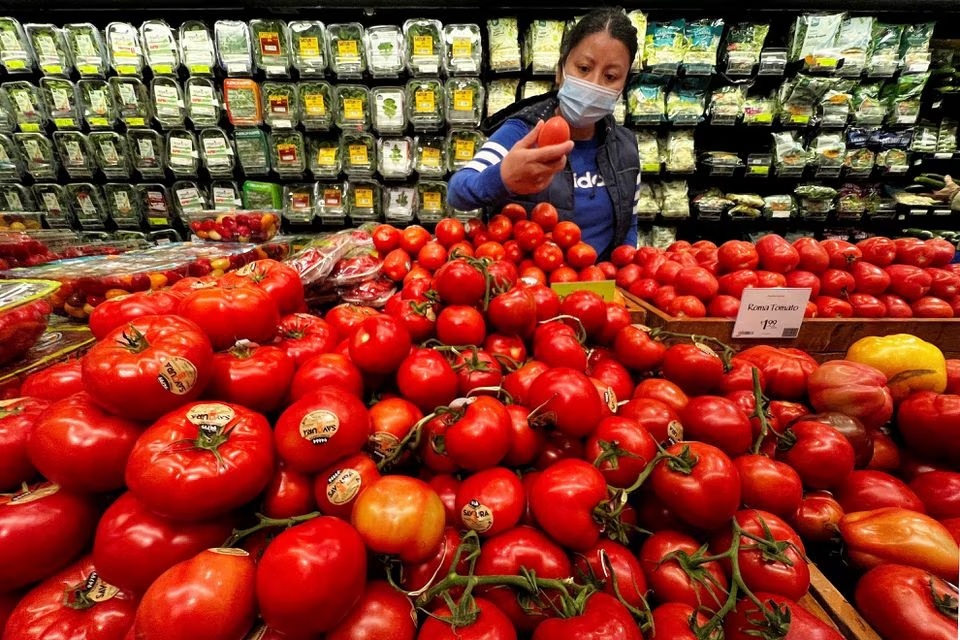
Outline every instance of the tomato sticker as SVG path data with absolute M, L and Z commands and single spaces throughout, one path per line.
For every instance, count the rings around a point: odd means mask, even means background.
M 96 571 L 93 571 L 87 579 L 84 588 L 84 594 L 87 599 L 94 602 L 104 602 L 110 600 L 119 593 L 120 589 L 102 580 Z
M 355 498 L 359 493 L 362 483 L 362 478 L 359 472 L 353 469 L 336 470 L 328 479 L 326 491 L 326 495 L 330 503 L 338 506 L 346 504 Z
M 471 500 L 468 504 L 464 506 L 461 512 L 461 518 L 465 526 L 470 529 L 482 533 L 488 531 L 493 525 L 494 518 L 491 510 L 476 500 Z
M 603 393 L 603 399 L 606 405 L 607 405 L 611 412 L 616 413 L 618 408 L 618 402 L 616 394 L 612 387 L 607 387 Z
M 675 420 L 668 422 L 667 431 L 668 438 L 676 442 L 681 442 L 683 439 L 683 428 L 681 423 Z
M 162 364 L 161 370 L 157 377 L 159 384 L 167 391 L 177 395 L 185 395 L 191 391 L 195 384 L 197 379 L 197 370 L 193 363 L 186 359 L 181 357 L 174 357 Z
M 202 432 L 209 433 L 219 433 L 233 420 L 236 415 L 234 409 L 225 404 L 217 403 L 195 404 L 187 410 L 186 416 L 189 421 L 199 427 Z
M 713 357 L 719 358 L 718 354 L 714 350 L 708 346 L 702 343 L 698 342 L 693 342 L 694 346 L 706 354 Z
M 44 485 L 31 490 L 24 491 L 10 498 L 7 504 L 12 505 L 16 504 L 19 505 L 30 503 L 52 495 L 58 492 L 60 488 L 58 484 L 50 484 Z
M 217 548 L 208 549 L 212 552 L 222 555 L 235 556 L 242 557 L 249 556 L 248 552 L 242 549 L 225 547 L 221 547 Z
M 299 428 L 301 436 L 315 445 L 320 445 L 324 444 L 338 432 L 340 421 L 336 414 L 328 410 L 323 409 L 319 409 L 309 413 L 301 419 Z
M 400 445 L 400 440 L 394 435 L 388 432 L 377 432 L 371 436 L 371 438 L 374 454 L 384 458 L 388 457 L 398 449 Z

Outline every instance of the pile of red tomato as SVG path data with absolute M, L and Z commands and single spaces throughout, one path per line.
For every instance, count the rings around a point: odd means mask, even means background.
M 99 340 L 81 360 L 51 367 L 26 379 L 20 397 L 0 404 L 0 492 L 0 564 L 1 640 L 37 638 L 166 639 L 312 638 L 343 639 L 565 638 L 614 639 L 776 638 L 841 640 L 841 634 L 798 604 L 811 586 L 805 548 L 839 536 L 851 561 L 866 572 L 856 593 L 857 604 L 886 639 L 946 637 L 957 621 L 944 612 L 958 568 L 960 508 L 960 368 L 942 361 L 943 376 L 913 375 L 896 363 L 819 363 L 803 351 L 757 346 L 732 356 L 725 348 L 633 325 L 626 307 L 580 290 L 561 299 L 529 269 L 481 251 L 489 238 L 448 260 L 424 266 L 424 242 L 400 289 L 383 310 L 341 303 L 321 316 L 306 312 L 297 273 L 282 263 L 261 260 L 221 279 L 186 279 L 170 289 L 108 300 L 89 319 Z
M 791 243 L 777 234 L 768 234 L 755 243 L 733 240 L 717 247 L 712 241 L 676 242 L 664 251 L 649 246 L 636 250 L 626 246 L 616 249 L 611 257 L 618 286 L 651 303 L 672 316 L 736 318 L 743 289 L 757 287 L 799 287 L 812 289 L 805 317 L 844 318 L 854 317 L 871 318 L 950 318 L 960 314 L 960 264 L 952 263 L 956 250 L 954 244 L 942 239 L 930 239 L 872 237 L 854 244 L 841 240 L 816 240 L 807 236 Z

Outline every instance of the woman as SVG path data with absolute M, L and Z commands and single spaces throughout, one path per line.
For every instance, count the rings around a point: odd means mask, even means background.
M 637 32 L 622 10 L 600 8 L 584 16 L 563 40 L 557 73 L 558 91 L 526 100 L 494 116 L 501 124 L 468 165 L 456 173 L 449 182 L 448 201 L 455 209 L 467 210 L 485 207 L 497 209 L 509 202 L 518 202 L 530 209 L 535 203 L 547 201 L 557 207 L 561 220 L 572 220 L 581 227 L 583 240 L 593 246 L 602 260 L 619 244 L 637 245 L 637 229 L 634 209 L 639 181 L 639 161 L 635 133 L 615 123 L 612 112 L 624 88 L 637 48 Z M 571 125 L 571 141 L 539 148 L 535 144 L 544 120 L 559 113 Z

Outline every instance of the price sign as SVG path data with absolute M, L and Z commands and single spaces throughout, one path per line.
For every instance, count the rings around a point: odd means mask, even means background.
M 763 339 L 773 339 L 796 338 L 799 333 L 807 303 L 811 293 L 811 288 L 748 288 L 743 291 L 740 308 L 732 334 L 732 338 Z

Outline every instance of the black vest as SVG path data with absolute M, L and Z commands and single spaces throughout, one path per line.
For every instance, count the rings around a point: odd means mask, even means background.
M 633 208 L 639 171 L 639 156 L 635 134 L 630 130 L 617 124 L 612 116 L 608 116 L 597 124 L 598 136 L 597 160 L 598 168 L 612 200 L 614 212 L 614 229 L 612 246 L 599 250 L 601 260 L 607 258 L 612 249 L 624 243 L 633 221 Z M 556 175 L 547 189 L 535 194 L 517 196 L 510 201 L 521 203 L 529 210 L 538 202 L 548 201 L 556 207 L 561 220 L 574 220 L 574 187 L 572 170 L 568 162 L 564 170 Z M 484 128 L 488 133 L 498 127 L 507 119 L 518 119 L 534 127 L 539 120 L 546 120 L 555 114 L 559 104 L 555 91 L 547 94 L 523 101 L 490 117 Z

